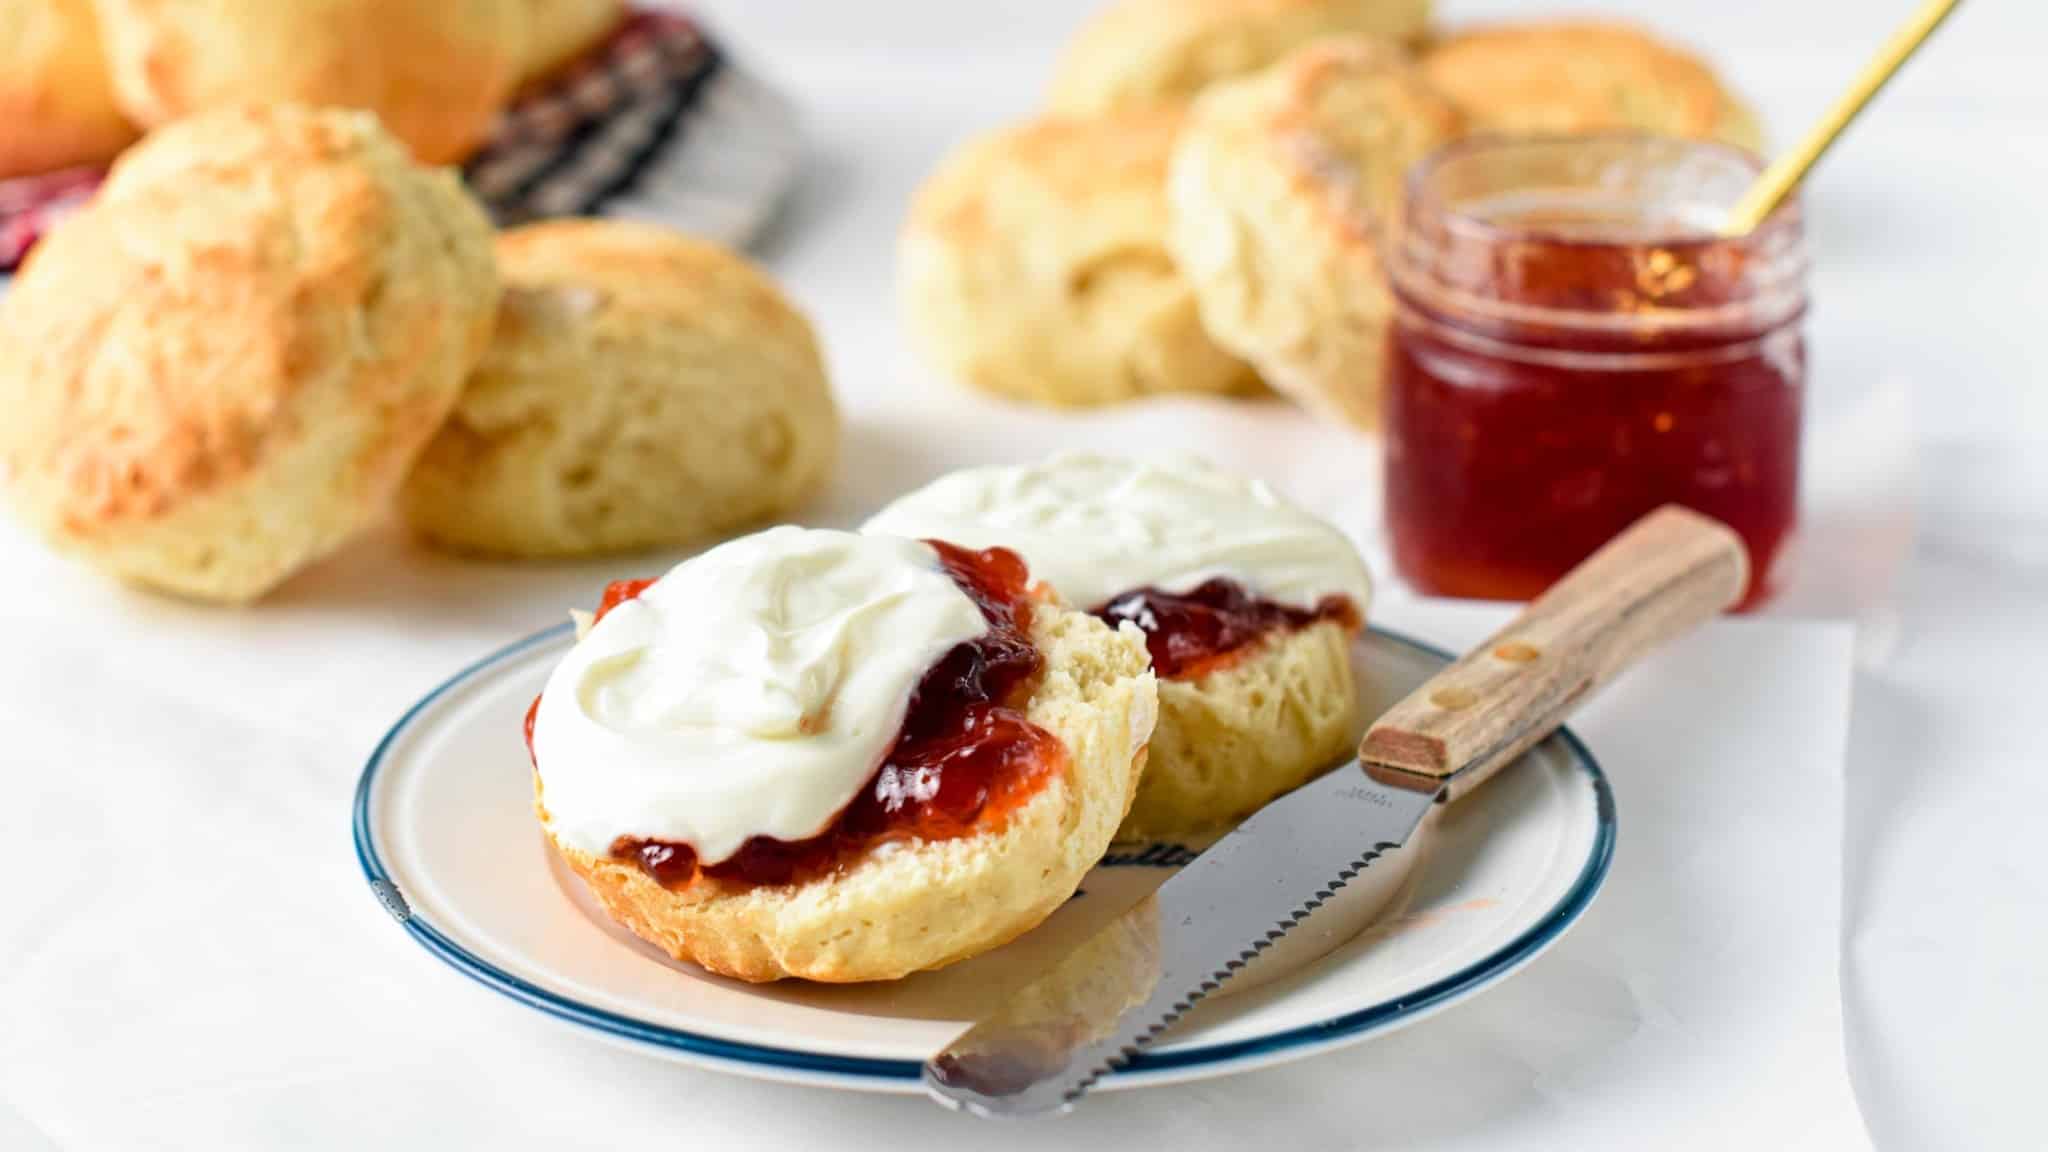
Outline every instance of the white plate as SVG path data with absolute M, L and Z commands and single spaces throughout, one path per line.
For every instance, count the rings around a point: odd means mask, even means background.
M 375 893 L 409 934 L 430 952 L 492 989 L 590 1033 L 658 1056 L 752 1075 L 876 1091 L 917 1092 L 919 1066 L 994 1002 L 1174 870 L 1175 846 L 1119 846 L 1060 913 L 1010 946 L 943 971 L 881 986 L 745 985 L 672 961 L 610 923 L 547 849 L 532 815 L 529 768 L 520 733 L 525 710 L 570 639 L 567 625 L 520 641 L 463 671 L 409 710 L 379 745 L 364 770 L 355 801 L 354 844 Z M 1614 814 L 1607 783 L 1582 744 L 1563 732 L 1470 797 L 1436 813 L 1403 858 L 1376 864 L 1349 890 L 1221 996 L 1207 1001 L 1102 1087 L 1117 1088 L 1207 1077 L 1295 1058 L 1403 1026 L 1505 977 L 1549 945 L 1586 909 L 1604 878 L 1614 842 Z M 1444 654 L 1376 629 L 1356 646 L 1364 716 L 1374 716 L 1442 665 Z

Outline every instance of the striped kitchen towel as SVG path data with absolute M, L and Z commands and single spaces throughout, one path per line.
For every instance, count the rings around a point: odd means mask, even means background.
M 801 153 L 795 110 L 783 97 L 733 64 L 692 20 L 675 12 L 639 10 L 579 62 L 530 87 L 502 113 L 484 148 L 465 165 L 466 181 L 502 228 L 548 217 L 605 214 L 650 219 L 729 244 L 744 244 L 765 223 L 794 177 Z M 0 272 L 11 271 L 50 225 L 89 198 L 104 172 L 86 168 L 0 182 Z
M 0 273 L 10 272 L 51 224 L 89 199 L 104 174 L 98 168 L 75 168 L 52 173 L 0 180 Z

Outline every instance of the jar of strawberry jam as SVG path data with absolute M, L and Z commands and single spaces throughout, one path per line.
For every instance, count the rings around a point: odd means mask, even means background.
M 1751 155 L 1724 145 L 1637 136 L 1595 136 L 1528 140 L 1480 139 L 1452 146 L 1417 166 L 1386 246 L 1396 305 L 1385 389 L 1385 510 L 1397 569 L 1424 593 L 1498 599 L 1531 598 L 1635 519 L 1667 501 L 1685 504 L 1732 525 L 1750 549 L 1753 576 L 1745 605 L 1755 605 L 1780 581 L 1796 520 L 1805 355 L 1801 333 L 1807 263 L 1798 208 L 1790 204 L 1748 236 L 1720 238 L 1714 228 L 1759 171 Z

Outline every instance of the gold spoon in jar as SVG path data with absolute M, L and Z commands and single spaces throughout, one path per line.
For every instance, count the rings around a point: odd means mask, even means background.
M 1927 0 L 1887 42 L 1852 85 L 1795 147 L 1777 157 L 1746 191 L 1722 226 L 1722 235 L 1738 236 L 1753 230 L 1777 208 L 1881 88 L 1957 6 L 1961 0 Z

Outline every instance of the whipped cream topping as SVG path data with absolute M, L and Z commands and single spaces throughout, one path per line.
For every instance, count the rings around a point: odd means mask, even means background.
M 1230 578 L 1260 598 L 1307 610 L 1332 593 L 1348 596 L 1362 617 L 1369 605 L 1371 582 L 1355 548 L 1336 528 L 1277 495 L 1263 483 L 1192 460 L 1145 462 L 1076 453 L 1029 466 L 976 469 L 952 473 L 894 502 L 865 524 L 862 531 L 911 538 L 935 538 L 975 549 L 999 545 L 1020 553 L 1036 578 L 1048 581 L 1070 605 L 1093 610 L 1122 593 L 1146 586 L 1183 593 L 1214 577 Z
M 728 859 L 753 835 L 798 841 L 821 833 L 873 775 L 897 738 L 912 689 L 948 650 L 989 630 L 979 609 L 942 569 L 935 552 L 921 541 L 780 526 L 729 542 L 685 562 L 595 623 L 549 676 L 535 720 L 533 750 L 551 829 L 561 842 L 602 857 L 620 836 L 687 843 L 706 864 Z

